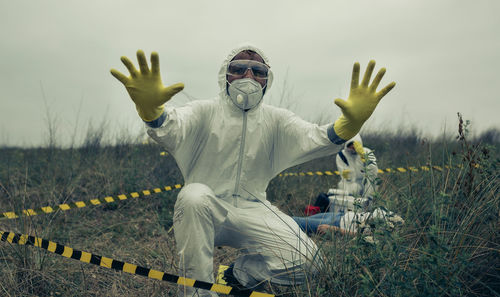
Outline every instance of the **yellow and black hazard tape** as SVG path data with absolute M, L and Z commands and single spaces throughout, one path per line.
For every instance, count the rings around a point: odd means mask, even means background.
M 430 171 L 431 169 L 436 170 L 441 172 L 445 169 L 451 169 L 455 167 L 447 165 L 441 166 L 434 165 L 432 166 L 421 166 L 418 168 L 414 166 L 379 169 L 378 168 L 378 173 L 398 173 L 426 171 Z M 279 174 L 280 177 L 295 176 L 316 176 L 314 175 L 323 176 L 331 176 L 335 175 L 339 176 L 341 172 L 337 171 L 309 171 L 307 172 L 287 172 Z M 462 168 L 463 166 L 459 165 L 455 168 Z
M 155 188 L 152 190 L 146 190 L 124 194 L 117 195 L 116 197 L 109 196 L 102 198 L 97 198 L 84 201 L 79 201 L 61 204 L 53 207 L 52 206 L 48 206 L 31 209 L 26 209 L 19 211 L 9 211 L 0 213 L 0 220 L 5 219 L 15 219 L 21 216 L 35 216 L 41 214 L 45 214 L 52 213 L 59 210 L 63 211 L 90 206 L 95 206 L 108 203 L 124 201 L 130 198 L 136 198 L 145 197 L 154 194 L 177 189 L 180 189 L 183 185 L 177 184 L 173 186 L 166 186 L 162 188 Z M 444 171 L 442 166 L 433 165 L 435 166 L 420 166 L 420 168 L 410 166 L 406 168 L 402 167 L 381 169 L 378 170 L 379 173 L 402 173 L 407 172 L 430 171 L 432 169 L 439 171 Z M 279 174 L 280 177 L 297 176 L 325 176 L 340 175 L 339 171 L 310 171 L 297 173 L 291 172 L 287 172 Z M 449 169 L 454 168 L 446 164 L 444 168 Z M 463 166 L 457 164 L 456 168 L 462 168 Z
M 89 206 L 95 206 L 109 203 L 122 201 L 126 200 L 130 198 L 140 198 L 150 196 L 150 195 L 160 193 L 177 189 L 180 189 L 183 185 L 177 184 L 173 186 L 166 186 L 162 188 L 155 188 L 152 190 L 146 190 L 124 194 L 117 195 L 116 197 L 109 196 L 102 198 L 98 198 L 92 199 L 85 201 L 79 201 L 61 204 L 54 206 L 47 206 L 38 208 L 30 209 L 25 209 L 21 211 L 12 211 L 0 213 L 0 219 L 15 219 L 21 216 L 35 216 L 41 214 L 47 214 L 55 212 L 59 210 L 64 211 L 77 208 L 81 208 Z
M 78 250 L 44 239 L 23 234 L 19 234 L 10 232 L 0 231 L 1 240 L 9 243 L 21 245 L 28 245 L 41 248 L 53 253 L 69 258 L 103 267 L 138 275 L 153 279 L 165 281 L 191 287 L 208 290 L 215 292 L 229 295 L 251 297 L 271 297 L 276 296 L 269 294 L 260 292 L 243 290 L 225 285 L 207 282 L 191 279 L 128 263 L 101 256 L 83 251 Z

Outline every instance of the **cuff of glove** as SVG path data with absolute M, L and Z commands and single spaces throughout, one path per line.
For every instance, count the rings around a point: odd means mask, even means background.
M 136 104 L 136 109 L 139 115 L 143 121 L 147 122 L 151 122 L 157 119 L 163 114 L 164 110 L 164 106 L 162 105 L 154 107 L 152 107 L 144 108 L 144 106 L 140 107 L 140 106 Z
M 338 136 L 336 132 L 335 131 L 333 123 L 332 125 L 328 127 L 327 132 L 328 137 L 332 143 L 339 145 L 340 145 L 346 142 L 347 141 Z
M 335 122 L 333 126 L 333 129 L 337 136 L 344 140 L 344 142 L 352 138 L 360 131 L 362 124 L 361 125 L 357 125 L 347 120 L 342 114 Z
M 152 121 L 143 121 L 147 124 L 146 125 L 152 128 L 156 128 L 161 127 L 165 120 L 166 120 L 167 115 L 164 111 L 160 116 L 160 117 Z

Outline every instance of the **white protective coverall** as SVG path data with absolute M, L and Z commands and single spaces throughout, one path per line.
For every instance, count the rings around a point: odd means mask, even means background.
M 371 149 L 363 147 L 366 156 L 366 160 L 364 163 L 358 153 L 354 154 L 346 147 L 355 141 L 357 141 L 362 145 L 362 140 L 358 133 L 357 135 L 345 143 L 344 149 L 337 154 L 336 159 L 337 170 L 339 171 L 341 178 L 338 184 L 338 189 L 345 192 L 346 195 L 351 195 L 357 197 L 365 197 L 363 198 L 371 197 L 376 189 L 375 182 L 378 172 L 377 160 Z M 348 177 L 346 178 L 341 174 L 345 170 L 349 170 Z
M 214 246 L 229 246 L 240 250 L 242 254 L 235 262 L 233 273 L 240 283 L 249 288 L 267 280 L 273 283 L 288 285 L 302 282 L 308 269 L 313 269 L 314 259 L 318 257 L 316 245 L 298 226 L 293 219 L 276 208 L 266 198 L 266 189 L 270 181 L 284 169 L 316 158 L 338 153 L 344 141 L 334 134 L 333 124 L 321 126 L 304 121 L 289 111 L 261 103 L 247 111 L 241 110 L 231 101 L 226 90 L 226 73 L 229 62 L 242 50 L 252 50 L 259 54 L 269 66 L 268 60 L 260 50 L 252 46 L 245 46 L 232 50 L 221 66 L 218 78 L 221 91 L 216 100 L 198 100 L 177 108 L 167 107 L 163 115 L 164 121 L 159 128 L 148 128 L 149 135 L 168 150 L 175 159 L 183 175 L 185 183 L 178 196 L 174 210 L 174 227 L 181 276 L 213 283 L 213 258 Z M 181 286 L 180 296 L 217 296 L 212 292 Z M 267 90 L 271 87 L 272 73 L 268 80 Z

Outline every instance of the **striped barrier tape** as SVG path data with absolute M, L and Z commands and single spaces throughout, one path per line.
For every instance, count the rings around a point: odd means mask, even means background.
M 7 219 L 15 219 L 21 216 L 35 216 L 35 215 L 52 213 L 58 210 L 64 211 L 77 208 L 82 208 L 88 206 L 95 206 L 108 203 L 124 201 L 130 198 L 136 198 L 148 196 L 154 194 L 177 189 L 180 189 L 183 185 L 177 184 L 173 186 L 165 186 L 163 189 L 159 188 L 155 188 L 152 190 L 145 190 L 138 192 L 133 192 L 127 195 L 125 194 L 121 194 L 115 197 L 108 196 L 103 198 L 97 198 L 84 201 L 79 201 L 68 203 L 60 204 L 54 207 L 48 206 L 32 209 L 25 209 L 19 212 L 11 211 L 0 213 L 0 220 Z M 407 172 L 430 171 L 432 169 L 439 171 L 443 171 L 443 167 L 435 165 L 433 166 L 422 166 L 419 168 L 412 166 L 405 168 L 402 167 L 381 169 L 378 170 L 379 173 L 402 173 Z M 307 172 L 301 172 L 297 173 L 291 172 L 280 173 L 278 177 L 299 176 L 312 176 L 316 175 L 323 176 L 327 176 L 340 175 L 339 171 L 316 171 L 314 172 L 311 171 Z M 444 168 L 451 169 L 452 167 L 445 165 Z M 458 165 L 457 168 L 461 168 L 464 166 Z
M 44 249 L 50 252 L 69 258 L 103 267 L 138 275 L 153 279 L 165 281 L 191 287 L 208 290 L 219 293 L 230 295 L 248 297 L 273 297 L 276 295 L 253 291 L 242 290 L 222 284 L 212 283 L 186 278 L 152 269 L 120 261 L 79 250 L 44 239 L 23 234 L 19 234 L 10 232 L 0 231 L 1 240 L 9 243 L 21 245 L 28 245 Z
M 443 171 L 443 167 L 446 169 L 451 169 L 454 168 L 448 165 L 440 166 L 435 165 L 433 166 L 420 166 L 420 168 L 412 166 L 406 167 L 408 168 L 403 167 L 391 168 L 382 169 L 378 169 L 378 173 L 402 173 L 409 172 L 430 171 L 432 167 L 432 169 L 439 171 Z M 306 172 L 287 172 L 279 174 L 280 177 L 295 176 L 315 176 L 313 175 L 325 176 L 340 175 L 339 171 L 310 171 Z M 462 164 L 455 167 L 458 168 L 463 168 Z
M 172 186 L 166 186 L 162 188 L 155 188 L 152 190 L 145 190 L 137 192 L 133 192 L 128 194 L 121 194 L 114 197 L 109 196 L 102 198 L 98 198 L 92 199 L 85 201 L 79 201 L 61 204 L 53 207 L 52 206 L 48 206 L 32 209 L 26 209 L 17 212 L 15 211 L 2 212 L 0 215 L 0 219 L 15 219 L 21 216 L 35 216 L 35 215 L 52 213 L 56 211 L 60 210 L 64 211 L 77 208 L 81 208 L 89 206 L 95 206 L 109 203 L 122 201 L 126 200 L 130 198 L 140 198 L 163 192 L 179 189 L 183 186 L 179 184 Z

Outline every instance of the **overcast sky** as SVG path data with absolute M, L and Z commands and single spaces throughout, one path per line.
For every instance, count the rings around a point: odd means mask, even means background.
M 269 58 L 275 77 L 274 84 L 264 100 L 277 105 L 283 89 L 290 95 L 285 105 L 301 116 L 312 121 L 328 118 L 335 120 L 341 113 L 332 100 L 338 97 L 347 98 L 353 62 L 360 61 L 362 70 L 370 59 L 376 59 L 377 67 L 387 67 L 381 86 L 395 80 L 397 85 L 381 102 L 366 127 L 390 129 L 413 126 L 430 135 L 456 131 L 457 111 L 472 122 L 472 129 L 477 132 L 493 127 L 500 128 L 500 74 L 500 22 L 498 16 L 500 0 L 462 1 L 458 0 L 420 1 L 336 1 L 228 1 L 113 1 L 97 0 L 75 1 L 61 0 L 23 1 L 0 0 L 0 145 L 38 146 L 47 144 L 48 121 L 57 126 L 57 142 L 68 145 L 74 137 L 76 143 L 81 142 L 90 122 L 96 127 L 105 121 L 109 135 L 140 131 L 142 124 L 124 88 L 109 72 L 110 67 L 127 73 L 119 58 L 124 54 L 135 61 L 136 49 L 143 49 L 148 56 L 151 51 L 159 52 L 162 77 L 165 84 L 185 82 L 185 91 L 174 98 L 170 104 L 182 104 L 193 98 L 212 99 L 218 94 L 217 75 L 220 64 L 231 49 L 244 42 L 249 42 L 261 48 Z

